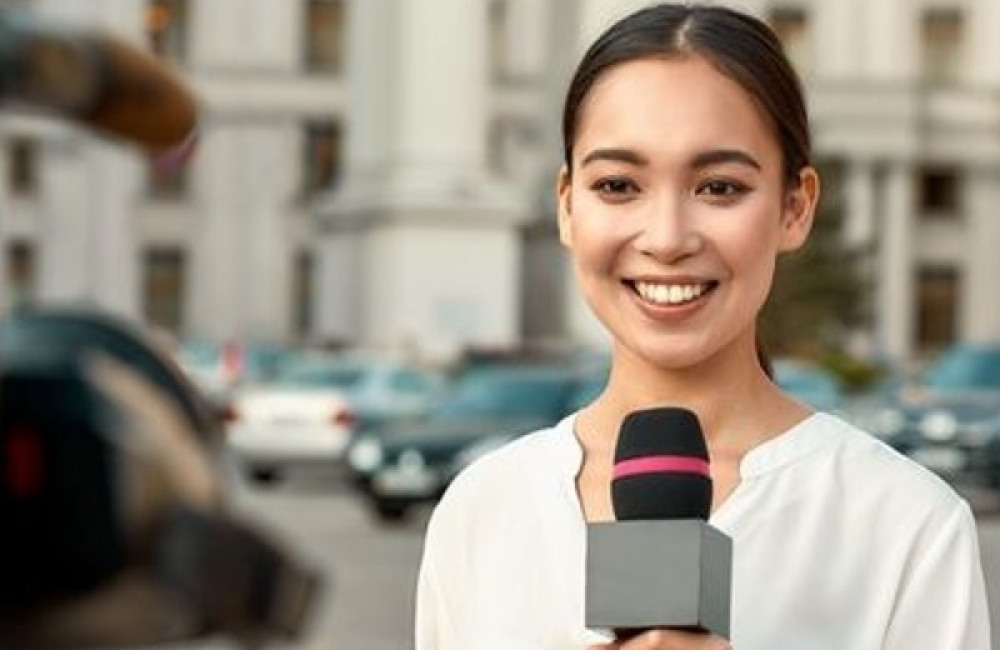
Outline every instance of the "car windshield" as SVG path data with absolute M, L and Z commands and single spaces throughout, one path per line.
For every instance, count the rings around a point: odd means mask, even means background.
M 301 362 L 289 365 L 277 380 L 277 384 L 288 387 L 309 388 L 333 388 L 347 391 L 358 388 L 364 377 L 363 368 L 353 365 L 330 362 L 326 363 L 318 362 Z
M 433 414 L 440 419 L 458 419 L 478 417 L 518 417 L 533 416 L 547 418 L 557 418 L 565 404 L 571 384 L 568 378 L 554 373 L 486 372 L 472 374 L 462 380 L 450 398 L 442 402 Z
M 947 354 L 927 370 L 924 376 L 924 383 L 930 388 L 942 390 L 985 389 L 1000 390 L 1000 349 L 983 349 L 964 347 Z

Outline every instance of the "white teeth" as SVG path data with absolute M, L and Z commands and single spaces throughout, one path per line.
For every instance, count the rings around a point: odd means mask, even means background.
M 634 285 L 637 291 L 644 300 L 658 304 L 665 304 L 676 305 L 691 301 L 703 295 L 707 289 L 707 284 L 672 285 L 656 284 L 636 281 Z

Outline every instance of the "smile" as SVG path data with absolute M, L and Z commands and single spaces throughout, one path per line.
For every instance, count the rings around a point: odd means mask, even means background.
M 717 283 L 711 282 L 684 284 L 665 284 L 637 281 L 627 282 L 643 300 L 658 305 L 680 305 L 691 302 L 701 297 L 715 287 Z

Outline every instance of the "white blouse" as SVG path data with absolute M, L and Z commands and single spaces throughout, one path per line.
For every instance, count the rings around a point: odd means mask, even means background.
M 974 520 L 968 505 L 938 478 L 874 438 L 831 415 L 815 414 L 790 430 L 750 451 L 741 462 L 739 486 L 711 517 L 711 523 L 732 537 L 734 551 L 731 642 L 735 650 L 988 650 L 990 646 L 988 611 Z M 417 594 L 416 650 L 579 650 L 608 639 L 607 633 L 584 628 L 585 523 L 574 484 L 583 456 L 574 432 L 575 415 L 550 428 L 528 435 L 481 459 L 458 477 L 435 510 L 428 528 Z

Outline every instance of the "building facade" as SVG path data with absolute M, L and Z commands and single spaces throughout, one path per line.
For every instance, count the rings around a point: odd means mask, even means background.
M 509 346 L 528 340 L 598 343 L 604 337 L 582 304 L 555 236 L 552 191 L 561 153 L 558 129 L 562 95 L 574 63 L 591 39 L 614 18 L 646 2 L 628 0 L 21 0 L 42 15 L 112 28 L 172 60 L 190 77 L 204 105 L 199 153 L 176 174 L 153 173 L 137 153 L 96 139 L 70 126 L 35 118 L 5 116 L 0 126 L 0 310 L 22 302 L 87 301 L 190 338 L 327 341 L 413 347 L 441 355 L 468 345 Z M 999 3 L 992 0 L 745 0 L 737 3 L 771 22 L 807 84 L 817 157 L 838 172 L 825 191 L 844 207 L 844 240 L 870 253 L 866 267 L 873 285 L 872 323 L 851 341 L 860 352 L 904 361 L 957 340 L 1000 339 L 1000 255 L 992 251 L 1000 236 L 1000 78 Z

